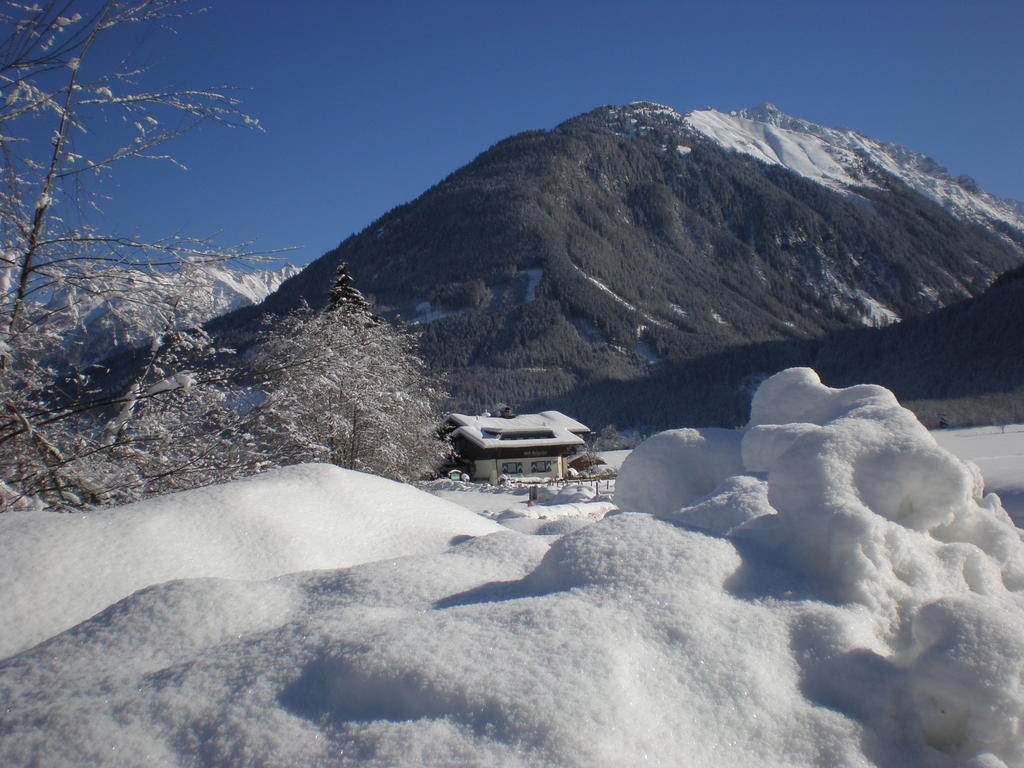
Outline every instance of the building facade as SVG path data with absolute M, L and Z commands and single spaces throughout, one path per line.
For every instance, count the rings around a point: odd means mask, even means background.
M 515 415 L 507 410 L 501 416 L 477 416 L 453 413 L 449 415 L 447 425 L 455 451 L 468 469 L 473 480 L 495 482 L 501 477 L 518 478 L 560 479 L 566 476 L 568 467 L 567 458 L 586 444 L 582 436 L 591 432 L 585 425 L 557 411 L 546 411 L 536 414 Z

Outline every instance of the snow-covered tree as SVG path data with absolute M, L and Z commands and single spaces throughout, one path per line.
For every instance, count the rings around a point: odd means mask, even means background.
M 416 479 L 431 471 L 443 455 L 444 445 L 437 439 L 439 390 L 424 374 L 422 363 L 414 352 L 411 336 L 372 315 L 364 302 L 339 300 L 318 312 L 305 308 L 276 322 L 261 350 L 255 367 L 265 375 L 267 396 L 258 409 L 257 430 L 268 460 L 281 464 L 324 462 L 401 480 Z
M 249 432 L 251 389 L 242 383 L 239 371 L 220 362 L 231 351 L 217 348 L 210 336 L 200 329 L 170 331 L 153 340 L 138 371 L 117 403 L 117 411 L 103 419 L 103 431 L 98 438 L 106 449 L 100 455 L 107 460 L 103 501 L 124 501 L 224 481 L 266 467 Z
M 112 397 L 93 390 L 66 400 L 70 406 L 52 405 L 50 417 L 34 424 L 26 420 L 9 420 L 4 429 L 21 427 L 25 432 L 21 439 L 8 439 L 10 431 L 0 432 L 5 448 L 0 454 L 0 509 L 44 505 L 67 508 L 134 501 L 148 496 L 224 481 L 267 467 L 249 430 L 251 391 L 238 371 L 220 362 L 230 350 L 218 349 L 204 330 L 175 330 L 155 337 L 148 348 L 137 350 L 129 382 Z M 88 378 L 62 380 L 63 388 L 89 387 Z
M 349 272 L 347 263 L 342 263 L 338 267 L 336 279 L 329 292 L 329 309 L 333 311 L 340 311 L 346 313 L 370 313 L 370 305 L 361 292 L 353 286 L 353 279 Z
M 130 27 L 167 25 L 190 10 L 188 0 L 43 0 L 37 3 L 0 1 L 0 25 L 7 30 L 0 51 L 0 301 L 0 508 L 35 502 L 68 507 L 103 499 L 113 456 L 103 415 L 121 416 L 129 399 L 116 403 L 91 391 L 87 372 L 66 369 L 59 353 L 64 332 L 78 323 L 79 297 L 122 298 L 125 307 L 135 304 L 163 315 L 165 328 L 179 328 L 179 302 L 155 302 L 137 276 L 142 272 L 243 257 L 243 249 L 222 249 L 202 240 L 176 235 L 160 240 L 144 240 L 134 234 L 103 230 L 90 216 L 102 199 L 101 183 L 123 162 L 141 159 L 173 160 L 162 146 L 198 122 L 211 121 L 230 126 L 255 125 L 225 89 L 155 89 L 141 83 L 151 78 L 116 49 L 132 43 Z M 145 399 L 180 397 L 192 387 L 142 393 Z

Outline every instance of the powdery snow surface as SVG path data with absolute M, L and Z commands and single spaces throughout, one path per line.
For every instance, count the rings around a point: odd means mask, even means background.
M 501 528 L 461 508 L 388 480 L 327 465 L 305 465 L 276 470 L 234 483 L 169 495 L 152 500 L 87 514 L 57 514 L 49 512 L 10 512 L 0 518 L 0 658 L 69 628 L 140 589 L 174 579 L 213 577 L 232 579 L 266 579 L 295 571 L 342 567 L 404 555 L 445 550 L 455 536 L 487 534 Z
M 936 430 L 933 435 L 939 444 L 959 457 L 970 461 L 978 465 L 985 480 L 987 490 L 997 493 L 1007 511 L 1019 527 L 1024 528 L 1024 457 L 1024 424 L 1002 426 Z
M 929 768 L 1023 766 L 1024 544 L 994 496 L 984 496 L 977 471 L 947 452 L 882 387 L 825 388 L 809 369 L 792 369 L 762 383 L 746 430 L 674 430 L 652 438 L 632 452 L 622 465 L 616 501 L 624 511 L 556 537 L 489 528 L 430 553 L 389 526 L 350 532 L 352 545 L 367 553 L 384 539 L 406 556 L 260 581 L 193 578 L 148 586 L 73 628 L 0 663 L 0 765 L 343 766 L 864 766 Z M 387 517 L 398 493 L 426 519 L 451 507 L 415 490 L 365 486 L 358 503 Z M 211 516 L 245 484 L 215 488 L 220 504 L 182 495 L 149 504 L 187 504 L 192 515 Z M 75 552 L 65 554 L 67 574 L 88 574 L 95 563 Z M 45 613 L 59 585 L 25 585 Z M 11 552 L 35 537 L 29 526 L 4 537 Z M 303 484 L 294 476 L 286 483 L 295 495 Z M 104 512 L 131 517 L 139 507 Z M 331 514 L 346 515 L 340 500 Z
M 442 480 L 435 480 L 421 484 L 422 488 L 432 494 L 494 520 L 507 528 L 524 533 L 545 536 L 562 535 L 602 519 L 617 509 L 609 496 L 614 483 L 607 480 L 572 481 L 559 485 L 535 484 L 536 503 L 532 506 L 529 499 L 530 487 L 526 484 L 493 485 Z

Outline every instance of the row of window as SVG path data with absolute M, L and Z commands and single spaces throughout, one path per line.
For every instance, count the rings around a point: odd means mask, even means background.
M 530 473 L 550 473 L 552 470 L 552 460 L 543 460 L 530 462 Z M 503 462 L 501 465 L 501 473 L 507 475 L 523 474 L 523 462 Z

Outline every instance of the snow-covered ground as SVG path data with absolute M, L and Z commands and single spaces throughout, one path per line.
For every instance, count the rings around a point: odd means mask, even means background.
M 621 467 L 625 460 L 631 452 L 631 450 L 608 450 L 599 452 L 602 458 L 608 466 L 612 468 L 617 472 Z
M 534 504 L 530 505 L 530 487 L 522 484 L 493 485 L 436 480 L 422 485 L 424 490 L 519 532 L 538 535 L 561 535 L 602 519 L 617 508 L 611 497 L 615 481 L 603 480 L 575 481 L 550 485 L 538 484 L 536 490 L 537 498 Z
M 1002 426 L 937 430 L 932 433 L 939 445 L 961 458 L 969 460 L 978 465 L 985 481 L 986 491 L 998 493 L 1004 507 L 1019 527 L 1024 528 L 1024 424 Z
M 514 492 L 432 484 L 430 493 L 328 466 L 297 467 L 230 484 L 82 516 L 30 512 L 0 516 L 0 631 L 9 656 L 0 665 L 0 765 L 9 766 L 694 766 L 835 766 L 1017 768 L 1024 765 L 1024 543 L 994 495 L 985 495 L 977 471 L 948 452 L 882 387 L 825 388 L 808 369 L 793 369 L 760 385 L 746 430 L 674 430 L 652 437 L 624 458 L 612 503 L 571 487 L 528 508 Z M 1010 456 L 983 434 L 946 435 L 979 456 Z M 621 512 L 597 512 L 595 505 L 614 503 Z
M 0 657 L 19 651 L 77 624 L 140 589 L 175 579 L 218 578 L 247 580 L 266 579 L 298 571 L 343 567 L 405 555 L 444 551 L 456 536 L 489 534 L 502 528 L 464 510 L 424 495 L 407 486 L 326 465 L 301 465 L 259 475 L 239 482 L 161 497 L 153 500 L 86 514 L 12 512 L 0 515 Z

